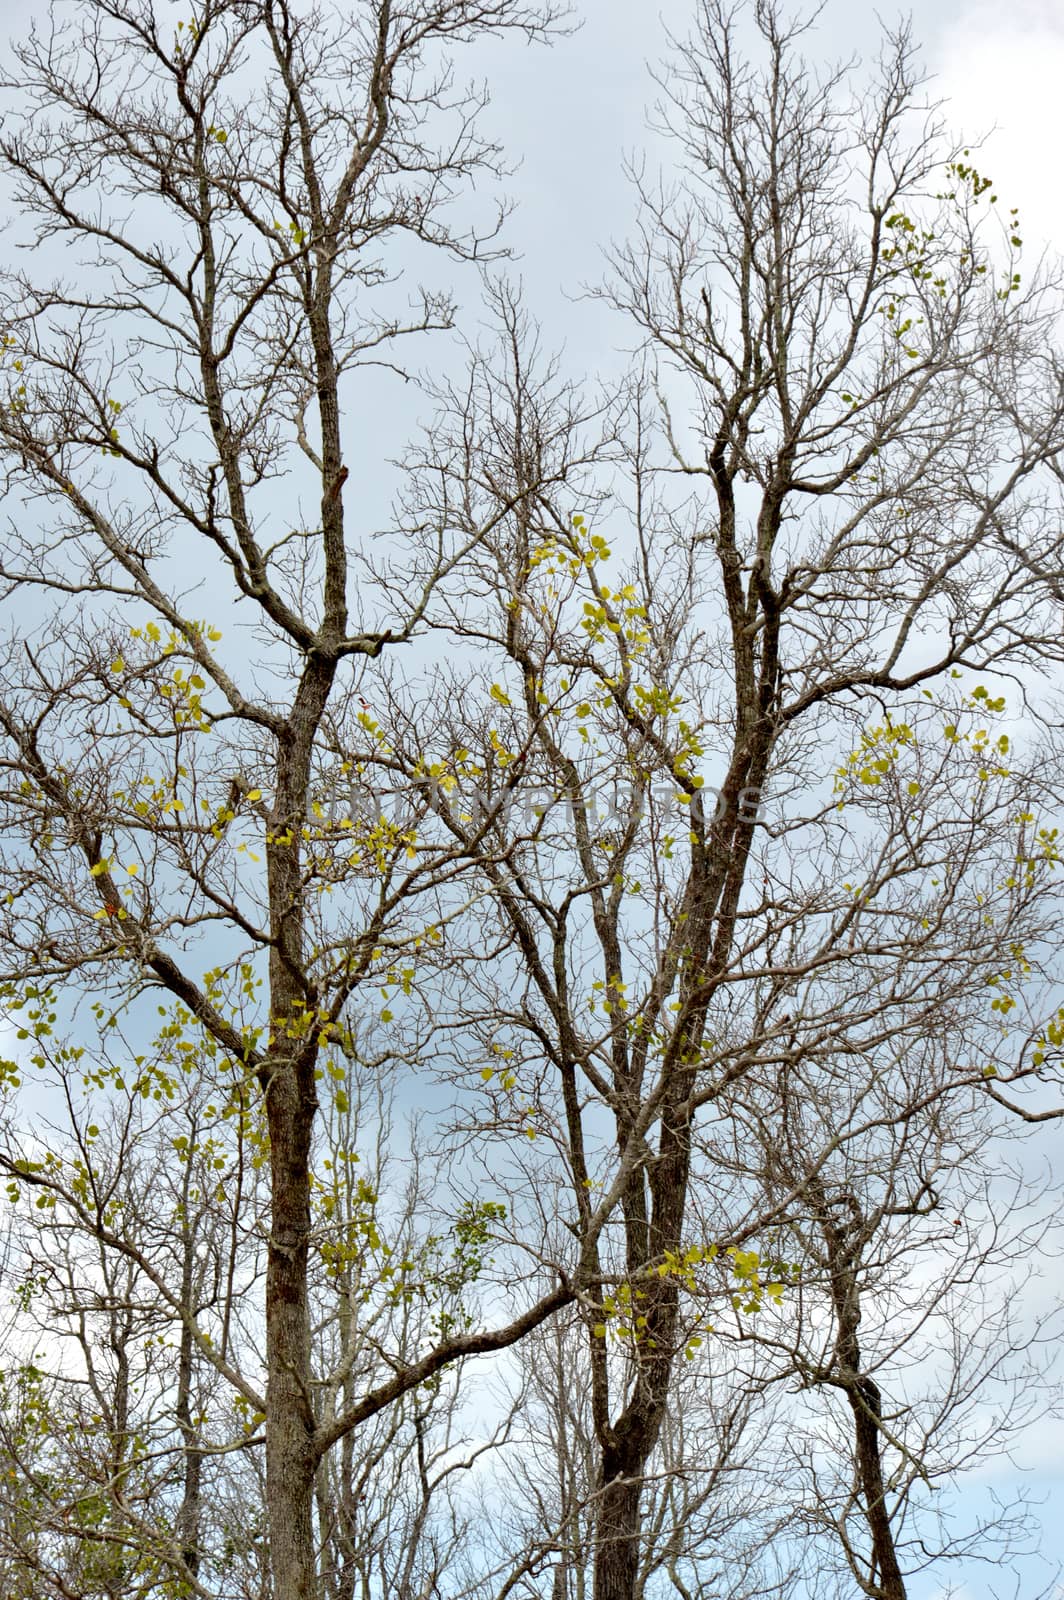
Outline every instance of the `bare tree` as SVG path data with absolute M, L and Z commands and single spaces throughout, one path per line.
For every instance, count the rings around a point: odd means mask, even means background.
M 662 113 L 683 155 L 686 175 L 661 191 L 640 178 L 645 217 L 636 243 L 618 253 L 611 299 L 645 332 L 647 368 L 623 421 L 631 493 L 596 478 L 574 511 L 568 395 L 547 364 L 533 360 L 519 307 L 503 296 L 500 348 L 473 361 L 468 387 L 446 396 L 417 480 L 423 520 L 490 532 L 463 563 L 468 585 L 450 620 L 453 637 L 487 650 L 484 702 L 428 724 L 398 682 L 388 723 L 393 763 L 414 776 L 428 746 L 449 783 L 434 799 L 445 834 L 484 856 L 489 945 L 513 952 L 502 973 L 477 957 L 456 962 L 454 995 L 464 998 L 463 1062 L 476 995 L 487 1096 L 477 1127 L 515 1192 L 549 1194 L 577 1242 L 572 1276 L 583 1292 L 597 1452 L 595 1600 L 621 1600 L 639 1592 L 646 1484 L 670 1406 L 674 1366 L 690 1335 L 682 1290 L 705 1253 L 727 1262 L 751 1311 L 766 1293 L 756 1245 L 775 1276 L 774 1229 L 815 1180 L 827 1148 L 809 1153 L 790 1197 L 749 1187 L 690 1241 L 691 1209 L 712 1216 L 713 1176 L 693 1160 L 700 1125 L 740 1139 L 746 1086 L 777 1077 L 765 1124 L 783 1116 L 778 1079 L 809 1052 L 851 1062 L 945 1028 L 959 1071 L 933 1094 L 993 1094 L 992 1073 L 1034 1088 L 1060 1061 L 1010 1034 L 1008 1018 L 1037 942 L 1051 937 L 1054 834 L 1028 806 L 1053 795 L 1041 753 L 1021 772 L 993 720 L 1005 704 L 996 686 L 1057 655 L 1059 626 L 1050 574 L 1061 560 L 1054 463 L 1064 432 L 1054 287 L 1020 280 L 1016 218 L 999 228 L 986 181 L 966 153 L 945 148 L 922 101 L 908 34 L 888 38 L 874 81 L 818 80 L 797 54 L 801 33 L 767 3 L 752 8 L 760 66 L 741 57 L 738 14 L 708 2 L 676 57 Z M 878 1504 L 875 1411 L 858 1392 L 866 1515 Z M 867 1577 L 874 1594 L 900 1592 L 884 1539 Z M 511 1139 L 523 1125 L 537 1143 L 518 1160 Z M 883 1127 L 909 1114 L 902 1085 Z
M 808 1564 L 824 1587 L 838 1573 L 838 1591 L 905 1597 L 905 1574 L 972 1555 L 987 1563 L 1020 1549 L 1029 1533 L 1023 1502 L 948 1528 L 939 1514 L 940 1489 L 971 1463 L 1000 1454 L 1048 1396 L 1044 1367 L 1058 1312 L 1024 1305 L 1024 1286 L 1051 1240 L 1057 1196 L 1009 1155 L 984 1087 L 957 1083 L 956 1038 L 927 1026 L 920 1035 L 845 1061 L 828 1048 L 796 1052 L 772 1083 L 748 1081 L 739 1113 L 746 1139 L 710 1138 L 702 1157 L 749 1183 L 751 1152 L 764 1163 L 757 1186 L 783 1200 L 786 1219 L 775 1248 L 801 1268 L 784 1298 L 767 1317 L 716 1320 L 717 1332 L 756 1346 L 799 1398 L 782 1410 L 779 1481 L 786 1482 L 793 1542 L 814 1547 Z
M 3 1439 L 7 1488 L 13 1504 L 28 1500 L 35 1509 L 5 1539 L 5 1559 L 30 1593 L 123 1595 L 183 1581 L 197 1593 L 217 1554 L 209 1499 L 227 1454 L 262 1443 L 232 1417 L 231 1397 L 193 1338 L 219 1334 L 223 1360 L 233 1352 L 234 1272 L 250 1287 L 255 1269 L 241 1237 L 234 1241 L 225 1212 L 233 1202 L 243 1230 L 250 1196 L 237 1179 L 230 1195 L 221 1195 L 215 1153 L 198 1145 L 195 1103 L 164 1117 L 143 1114 L 137 1094 L 104 1127 L 83 1123 L 77 1130 L 92 1153 L 89 1161 L 66 1158 L 72 1191 L 82 1197 L 94 1190 L 100 1226 L 85 1227 L 85 1210 L 65 1204 L 61 1187 L 38 1186 L 36 1206 L 19 1222 L 11 1263 L 18 1308 L 7 1340 L 23 1385 L 33 1379 L 32 1429 L 15 1412 L 6 1416 Z M 38 1127 L 32 1158 L 19 1163 L 26 1174 L 57 1168 L 55 1130 Z M 174 1143 L 190 1153 L 175 1162 Z
M 9 938 L 4 964 L 11 997 L 59 995 L 67 1017 L 79 987 L 131 1018 L 149 991 L 166 993 L 191 1048 L 206 1040 L 230 1079 L 213 1117 L 266 1117 L 255 1128 L 269 1173 L 265 1394 L 188 1321 L 189 1336 L 265 1422 L 269 1546 L 275 1592 L 293 1600 L 318 1593 L 312 1492 L 321 1461 L 348 1431 L 470 1348 L 471 1334 L 444 1336 L 417 1362 L 398 1361 L 377 1391 L 321 1425 L 315 1407 L 309 1291 L 313 1139 L 326 1067 L 355 1057 L 359 985 L 385 981 L 414 935 L 401 907 L 456 865 L 385 828 L 319 826 L 313 805 L 333 736 L 350 746 L 364 666 L 413 636 L 461 550 L 442 532 L 427 563 L 399 549 L 384 587 L 353 583 L 351 526 L 364 495 L 355 458 L 360 369 L 396 363 L 403 337 L 452 325 L 450 295 L 429 287 L 406 309 L 389 288 L 388 240 L 467 262 L 491 248 L 500 214 L 479 227 L 452 220 L 451 201 L 473 178 L 499 174 L 499 152 L 476 131 L 480 94 L 454 87 L 451 53 L 494 34 L 542 39 L 557 19 L 552 5 L 509 0 L 373 0 L 359 7 L 305 11 L 281 1 L 210 0 L 173 30 L 146 0 L 91 0 L 18 47 L 5 88 L 18 99 L 0 144 L 6 179 L 41 243 L 72 246 L 75 269 L 51 285 L 14 272 L 3 283 L 6 390 L 0 434 L 10 515 L 0 558 L 12 620 L 0 694 Z M 7 1169 L 62 1196 L 110 1249 L 130 1250 L 96 1193 L 79 1194 L 65 1165 L 38 1175 L 11 1149 Z M 195 584 L 240 604 L 263 648 L 257 660 L 189 611 Z M 557 1285 L 486 1342 L 507 1344 L 552 1309 L 564 1291 Z M 341 913 L 328 892 L 354 884 Z
M 141 1096 L 155 1063 L 141 1055 L 141 1078 L 111 1096 L 110 1120 L 102 1127 L 76 1116 L 72 1131 L 90 1157 L 79 1166 L 61 1126 L 40 1126 L 15 1165 L 36 1204 L 16 1207 L 8 1235 L 10 1280 L 19 1286 L 7 1346 L 17 1358 L 1 1414 L 5 1494 L 11 1513 L 0 1540 L 12 1581 L 34 1594 L 176 1592 L 232 1597 L 267 1594 L 271 1529 L 263 1457 L 265 1410 L 225 1373 L 258 1377 L 267 1367 L 262 1302 L 268 1204 L 261 1142 L 230 1118 L 236 1151 L 223 1140 L 207 1106 L 224 1088 L 204 1061 L 190 1064 L 187 1095 Z M 326 1428 L 396 1372 L 477 1325 L 476 1284 L 491 1245 L 491 1212 L 468 1207 L 435 1231 L 432 1194 L 415 1167 L 404 1186 L 392 1179 L 391 1130 L 378 1083 L 355 1079 L 346 1110 L 328 1107 L 314 1168 L 309 1278 L 316 1416 Z M 375 1411 L 320 1461 L 313 1488 L 320 1585 L 327 1600 L 344 1600 L 377 1584 L 409 1598 L 429 1591 L 460 1566 L 470 1531 L 458 1483 L 497 1450 L 509 1431 L 506 1417 L 472 1437 L 456 1361 Z M 72 1101 L 80 1072 L 65 1079 Z
M 771 1472 L 772 1441 L 784 1422 L 772 1388 L 780 1363 L 737 1342 L 732 1360 L 719 1344 L 711 1362 L 692 1359 L 675 1370 L 670 1403 L 644 1487 L 637 1591 L 640 1596 L 721 1597 L 749 1600 L 792 1593 L 802 1565 L 786 1541 L 788 1509 L 780 1493 L 782 1479 Z M 544 1592 L 546 1580 L 553 1600 L 582 1600 L 591 1593 L 594 1575 L 597 1451 L 584 1332 L 578 1318 L 561 1315 L 521 1345 L 518 1356 L 525 1383 L 514 1445 L 502 1458 L 508 1470 L 505 1502 L 513 1507 L 500 1540 L 500 1570 L 484 1593 L 536 1596 Z
M 450 299 L 432 290 L 401 314 L 380 253 L 389 235 L 467 263 L 491 242 L 451 220 L 454 189 L 499 164 L 450 74 L 447 51 L 498 32 L 548 33 L 550 6 L 449 0 L 303 15 L 280 0 L 216 0 L 171 39 L 140 0 L 84 0 L 78 27 L 23 46 L 18 89 L 32 114 L 0 149 L 42 236 L 88 247 L 77 285 L 6 282 L 8 393 L 0 424 L 13 515 L 0 554 L 15 622 L 0 681 L 7 937 L 4 1000 L 65 1114 L 61 1132 L 11 1134 L 0 1155 L 13 1187 L 98 1257 L 99 1320 L 78 1361 L 111 1340 L 107 1543 L 147 1552 L 190 1591 L 333 1600 L 381 1584 L 403 1595 L 540 1593 L 626 1600 L 649 1593 L 784 1593 L 796 1576 L 788 1514 L 739 1491 L 784 1378 L 843 1397 L 849 1486 L 819 1484 L 821 1525 L 873 1600 L 902 1600 L 907 1556 L 899 1532 L 922 1479 L 884 1401 L 893 1355 L 856 1331 L 871 1297 L 911 1291 L 876 1274 L 895 1232 L 928 1213 L 940 1231 L 938 1167 L 985 1157 L 949 1130 L 1059 1085 L 1061 1026 L 1039 982 L 1053 941 L 1056 767 L 1044 747 L 1012 750 L 1004 700 L 1059 652 L 1061 380 L 1053 284 L 1021 281 L 1017 220 L 1004 225 L 968 152 L 946 150 L 923 103 L 907 34 L 889 37 L 873 77 L 815 76 L 798 53 L 803 31 L 762 0 L 744 14 L 705 0 L 663 93 L 682 171 L 671 187 L 640 176 L 643 218 L 606 294 L 646 338 L 638 373 L 615 395 L 581 393 L 545 353 L 512 288 L 490 286 L 498 336 L 471 350 L 464 379 L 434 383 L 438 413 L 405 464 L 393 540 L 374 560 L 352 537 L 356 493 L 372 489 L 352 451 L 363 366 L 397 364 L 400 337 L 451 325 Z M 472 1429 L 446 1370 L 536 1335 L 540 1418 L 526 1517 L 478 1560 L 453 1479 L 508 1430 Z M 171 1477 L 136 1492 L 116 1398 L 142 1284 L 178 1338 L 172 1403 L 158 1432 Z M 118 1117 L 112 1150 L 157 1131 L 168 1177 L 133 1226 L 96 1151 L 94 1105 Z M 404 1082 L 434 1120 L 390 1201 L 363 1163 L 389 1168 L 381 1086 Z M 253 650 L 188 614 L 189 569 L 253 617 Z M 713 1537 L 750 1552 L 750 1518 L 777 1546 L 730 1569 Z M 409 644 L 424 635 L 441 660 L 432 683 Z M 743 17 L 754 22 L 754 63 L 738 48 Z M 562 1392 L 561 1349 L 583 1364 Z M 970 1392 L 951 1376 L 943 1414 Z

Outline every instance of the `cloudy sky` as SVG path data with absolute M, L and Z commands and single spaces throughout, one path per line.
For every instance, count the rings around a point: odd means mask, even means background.
M 513 185 L 521 204 L 510 235 L 520 240 L 527 283 L 534 299 L 546 299 L 563 284 L 571 288 L 600 274 L 602 243 L 623 233 L 632 215 L 631 191 L 622 173 L 622 155 L 637 152 L 646 142 L 645 110 L 654 93 L 645 64 L 663 59 L 666 30 L 684 34 L 694 0 L 572 0 L 582 27 L 548 53 L 507 48 L 499 53 L 494 115 L 510 149 L 522 154 L 524 164 Z M 983 162 L 1010 205 L 1019 205 L 1032 246 L 1037 236 L 1064 245 L 1064 184 L 1061 180 L 1061 96 L 1064 83 L 1064 8 L 1055 0 L 1018 0 L 1005 6 L 982 2 L 959 8 L 948 0 L 918 0 L 909 14 L 932 79 L 931 96 L 949 101 L 942 115 L 966 142 L 988 135 Z M 877 14 L 890 24 L 904 13 L 865 0 L 826 0 L 818 27 L 806 40 L 810 54 L 827 62 L 874 54 L 879 33 Z M 590 329 L 585 310 L 570 323 L 569 335 L 583 343 Z
M 694 0 L 573 0 L 583 27 L 548 52 L 513 45 L 486 57 L 494 94 L 492 128 L 523 163 L 510 188 L 519 203 L 509 234 L 517 248 L 529 306 L 543 321 L 548 344 L 566 341 L 570 364 L 590 373 L 610 365 L 619 330 L 603 309 L 575 300 L 581 286 L 601 277 L 603 245 L 626 234 L 635 213 L 622 162 L 646 144 L 645 109 L 654 94 L 644 63 L 661 60 L 665 27 L 684 33 Z M 1064 94 L 1064 9 L 1057 0 L 1009 0 L 1008 5 L 950 0 L 915 0 L 912 21 L 949 126 L 971 143 L 986 137 L 977 165 L 992 176 L 1005 204 L 1020 207 L 1029 259 L 1044 247 L 1064 250 L 1061 99 Z M 1064 1563 L 1064 1455 L 1056 1441 L 1057 1428 L 1047 1421 L 1029 1430 L 1014 1461 L 985 1472 L 964 1492 L 970 1506 L 992 1490 L 1008 1493 L 1020 1486 L 1045 1495 L 1045 1554 Z M 808 50 L 825 61 L 873 53 L 878 29 L 876 11 L 890 22 L 896 13 L 869 0 L 828 0 Z M 945 1591 L 938 1580 L 914 1588 L 914 1600 L 989 1600 L 993 1594 L 1035 1600 L 1052 1574 L 1043 1566 L 1024 1563 L 1006 1577 L 974 1569 L 961 1574 L 964 1587 Z M 46 8 L 37 0 L 0 0 L 0 35 L 20 31 L 29 16 Z M 383 455 L 395 454 L 394 419 L 383 410 L 365 425 L 380 434 Z

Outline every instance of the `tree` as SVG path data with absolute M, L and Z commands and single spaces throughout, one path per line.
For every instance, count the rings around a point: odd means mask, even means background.
M 789 1506 L 780 1492 L 786 1473 L 767 1469 L 774 1456 L 773 1439 L 784 1425 L 779 1384 L 773 1392 L 774 1361 L 752 1358 L 749 1344 L 737 1340 L 730 1356 L 721 1344 L 715 1348 L 712 1366 L 692 1360 L 673 1373 L 673 1393 L 643 1492 L 637 1592 L 644 1595 L 762 1597 L 795 1593 L 800 1564 L 787 1541 Z M 519 1448 L 502 1458 L 508 1470 L 502 1501 L 511 1510 L 498 1541 L 501 1574 L 489 1592 L 530 1596 L 549 1593 L 553 1600 L 577 1600 L 591 1592 L 594 1573 L 597 1457 L 584 1329 L 578 1316 L 562 1313 L 518 1348 L 527 1383 L 521 1393 Z
M 691 1207 L 710 1213 L 714 1168 L 695 1163 L 699 1126 L 710 1123 L 727 1146 L 741 1137 L 755 1084 L 768 1145 L 781 1136 L 786 1076 L 806 1060 L 872 1061 L 882 1133 L 1001 1074 L 1034 1088 L 1050 1057 L 1007 1029 L 1028 951 L 1051 937 L 1055 830 L 1037 827 L 1028 798 L 1045 793 L 1040 754 L 1022 771 L 990 723 L 1006 702 L 974 675 L 1032 672 L 1057 649 L 1053 578 L 1062 559 L 1053 468 L 1064 424 L 1053 285 L 1022 286 L 1016 216 L 999 228 L 989 180 L 926 124 L 907 33 L 888 39 L 874 87 L 848 93 L 844 73 L 816 82 L 797 54 L 801 33 L 768 4 L 753 7 L 763 66 L 742 59 L 735 13 L 707 2 L 664 87 L 663 122 L 678 142 L 686 174 L 661 191 L 640 179 L 645 216 L 636 243 L 618 252 L 610 298 L 646 335 L 646 395 L 633 402 L 626 435 L 631 493 L 573 510 L 556 417 L 570 405 L 526 359 L 517 309 L 505 307 L 506 339 L 450 398 L 451 431 L 438 424 L 419 481 L 431 493 L 422 515 L 493 533 L 476 547 L 454 636 L 494 645 L 493 715 L 456 706 L 440 750 L 482 750 L 492 806 L 440 800 L 439 816 L 470 852 L 486 841 L 493 939 L 515 951 L 499 982 L 475 956 L 457 966 L 453 997 L 481 994 L 482 1046 L 507 1062 L 480 1135 L 513 1130 L 515 1112 L 553 1143 L 554 1167 L 524 1159 L 510 1185 L 569 1192 L 564 1222 L 580 1242 L 572 1274 L 599 1286 L 583 1297 L 597 1446 L 595 1600 L 639 1593 L 645 1485 L 673 1395 L 673 1366 L 693 1331 L 681 1308 L 701 1264 L 727 1254 L 751 1312 L 790 1265 L 771 1244 L 793 1205 L 809 1204 L 839 1128 L 809 1150 L 790 1191 L 739 1190 L 739 1213 L 689 1241 Z M 864 1504 L 875 1549 L 864 1570 L 871 1594 L 899 1593 L 878 1515 L 883 1419 L 858 1396 Z M 945 1018 L 952 1073 L 913 1104 L 904 1061 Z M 407 696 L 393 737 L 412 777 L 427 737 Z M 517 773 L 539 802 L 514 815 Z
M 259 1224 L 266 1202 L 254 1157 L 219 1182 L 220 1142 L 200 1139 L 197 1124 L 207 1123 L 204 1073 L 195 1074 L 196 1103 L 154 1105 L 146 1117 L 134 1092 L 126 1117 L 92 1136 L 91 1182 L 108 1193 L 106 1233 L 73 1212 L 56 1190 L 25 1220 L 14 1256 L 21 1288 L 8 1347 L 39 1352 L 13 1370 L 5 1394 L 2 1438 L 12 1514 L 0 1537 L 9 1588 L 30 1595 L 201 1592 L 225 1596 L 268 1593 L 268 1495 L 263 1481 L 261 1416 L 220 1380 L 216 1366 L 190 1336 L 195 1328 L 223 1362 L 248 1373 L 264 1366 L 257 1298 L 265 1269 Z M 408 1362 L 437 1345 L 447 1327 L 467 1326 L 462 1304 L 474 1266 L 474 1227 L 426 1241 L 417 1228 L 426 1197 L 412 1184 L 390 1209 L 388 1237 L 405 1257 L 419 1256 L 420 1284 L 395 1295 L 385 1247 L 377 1235 L 389 1190 L 386 1116 L 353 1102 L 340 1127 L 329 1127 L 320 1172 L 337 1174 L 334 1188 L 317 1190 L 310 1290 L 317 1411 L 323 1425 L 345 1412 L 381 1374 L 381 1348 L 399 1351 Z M 451 1372 L 400 1393 L 396 1403 L 376 1414 L 318 1467 L 315 1497 L 321 1591 L 330 1600 L 342 1600 L 367 1582 L 410 1597 L 456 1566 L 469 1525 L 452 1487 L 508 1432 L 504 1418 L 492 1440 L 466 1441 L 458 1406 L 460 1361 Z M 379 1147 L 351 1164 L 339 1136 L 357 1124 L 364 1140 L 376 1125 Z M 190 1154 L 175 1165 L 173 1143 L 184 1143 Z M 181 1296 L 158 1292 L 153 1275 Z
M 313 1490 L 320 1462 L 350 1429 L 463 1353 L 469 1337 L 455 1332 L 320 1427 L 315 1410 L 309 1277 L 313 1143 L 322 1089 L 356 1052 L 359 985 L 388 979 L 398 958 L 429 934 L 403 906 L 457 869 L 453 856 L 425 856 L 386 828 L 350 828 L 356 845 L 339 856 L 339 828 L 315 826 L 315 789 L 333 751 L 371 721 L 356 699 L 361 668 L 412 636 L 459 553 L 443 529 L 428 564 L 400 555 L 385 584 L 356 586 L 350 571 L 351 508 L 360 484 L 344 461 L 343 412 L 354 404 L 358 368 L 390 361 L 401 338 L 452 324 L 449 295 L 426 289 L 410 313 L 396 308 L 382 251 L 391 237 L 468 261 L 490 248 L 498 217 L 479 230 L 449 219 L 448 204 L 464 183 L 499 172 L 499 154 L 476 130 L 479 95 L 454 89 L 447 53 L 500 33 L 542 39 L 557 20 L 551 6 L 510 0 L 379 3 L 307 14 L 282 1 L 210 0 L 172 32 L 145 0 L 88 0 L 73 19 L 19 45 L 12 78 L 23 111 L 0 145 L 17 204 L 36 221 L 38 241 L 73 245 L 78 275 L 51 285 L 9 273 L 3 295 L 7 390 L 0 429 L 9 501 L 24 508 L 7 526 L 1 565 L 16 623 L 2 688 L 6 831 L 23 842 L 4 865 L 10 921 L 5 990 L 14 1006 L 30 1003 L 38 1043 L 80 990 L 96 997 L 104 1040 L 127 1018 L 131 1034 L 82 1064 L 83 1044 L 38 1059 L 76 1089 L 97 1086 L 168 1102 L 176 1093 L 160 1057 L 137 1048 L 149 994 L 165 994 L 175 1051 L 221 1075 L 221 1093 L 178 1156 L 206 1148 L 228 1175 L 249 1140 L 268 1170 L 265 1392 L 206 1337 L 194 1310 L 114 1220 L 98 1181 L 80 1103 L 69 1102 L 79 1150 L 38 1167 L 23 1150 L 8 1150 L 6 1167 L 151 1278 L 199 1352 L 265 1421 L 269 1549 L 275 1592 L 295 1599 L 317 1593 Z M 245 605 L 265 656 L 219 651 L 220 630 L 189 615 L 190 573 Z M 553 1308 L 557 1287 L 487 1342 L 506 1343 Z M 32 610 L 32 593 L 55 600 L 53 611 Z
M 381 251 L 390 234 L 465 264 L 486 247 L 447 210 L 458 183 L 498 167 L 440 53 L 499 32 L 549 33 L 549 7 L 450 0 L 305 15 L 279 0 L 218 0 L 166 40 L 142 0 L 84 0 L 81 30 L 23 46 L 19 87 L 34 115 L 0 149 L 43 238 L 75 239 L 92 252 L 74 287 L 8 278 L 4 305 L 9 385 L 0 434 L 14 505 L 0 560 L 17 621 L 0 680 L 8 940 L 3 995 L 26 1035 L 27 1067 L 53 1091 L 56 1128 L 13 1122 L 0 1153 L 22 1219 L 28 1319 L 86 1321 L 73 1382 L 110 1340 L 91 1467 L 61 1440 L 61 1402 L 31 1403 L 48 1474 L 23 1443 L 25 1396 L 11 1401 L 8 1461 L 29 1494 L 8 1540 L 17 1569 L 61 1587 L 91 1557 L 96 1585 L 307 1600 L 365 1592 L 541 1593 L 622 1600 L 652 1592 L 798 1593 L 797 1513 L 765 1511 L 762 1444 L 783 1381 L 841 1394 L 849 1478 L 829 1483 L 816 1450 L 796 1459 L 851 1576 L 876 1600 L 904 1594 L 904 1525 L 925 1484 L 888 1392 L 903 1349 L 856 1334 L 870 1301 L 896 1293 L 922 1325 L 915 1275 L 886 1282 L 881 1252 L 896 1241 L 938 1248 L 946 1193 L 1010 1113 L 1040 1114 L 1059 1075 L 1061 1024 L 1040 981 L 1053 942 L 1056 762 L 994 721 L 1056 648 L 1064 410 L 1053 285 L 1020 279 L 1018 222 L 998 230 L 991 184 L 925 120 L 908 35 L 888 38 L 875 80 L 814 77 L 776 9 L 753 6 L 758 66 L 741 57 L 739 14 L 704 0 L 661 109 L 683 161 L 673 188 L 641 182 L 643 220 L 606 293 L 646 340 L 632 381 L 605 395 L 569 383 L 506 282 L 488 283 L 494 325 L 460 377 L 435 378 L 436 415 L 403 465 L 393 539 L 380 557 L 351 528 L 375 486 L 353 450 L 357 368 L 396 361 L 400 338 L 451 325 L 450 299 L 430 290 L 409 317 L 396 308 Z M 535 1464 L 521 1531 L 465 1550 L 456 1465 L 528 1434 L 555 1452 L 555 1478 Z M 528 1340 L 529 1390 L 465 1447 L 460 1363 Z M 187 613 L 190 566 L 255 618 L 247 647 Z M 431 1117 L 403 1184 L 389 1185 L 388 1107 L 403 1089 Z M 563 1406 L 545 1351 L 584 1352 Z M 93 1521 L 67 1523 L 73 1479 L 94 1483 Z M 971 1392 L 955 1370 L 945 1376 L 944 1418 Z M 43 1261 L 62 1262 L 63 1300 L 38 1285 Z M 976 1238 L 954 1276 L 999 1259 Z M 428 684 L 416 639 L 442 663 Z M 751 1521 L 775 1546 L 759 1564 Z

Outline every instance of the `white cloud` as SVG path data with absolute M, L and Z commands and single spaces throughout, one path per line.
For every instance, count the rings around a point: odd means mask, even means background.
M 941 33 L 931 41 L 930 58 L 937 75 L 933 89 L 947 98 L 946 116 L 950 128 L 968 140 L 986 138 L 977 165 L 992 176 L 1004 206 L 1017 206 L 1032 255 L 1047 242 L 1064 251 L 1064 181 L 1060 157 L 1061 84 L 1064 80 L 1064 19 L 1055 0 L 1020 0 L 1004 9 L 979 2 L 944 23 Z

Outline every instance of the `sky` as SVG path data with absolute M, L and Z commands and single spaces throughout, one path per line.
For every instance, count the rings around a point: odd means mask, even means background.
M 568 366 L 591 374 L 614 366 L 621 330 L 604 308 L 580 297 L 581 288 L 603 276 L 603 245 L 625 236 L 634 215 L 633 197 L 622 163 L 646 144 L 645 107 L 654 94 L 644 63 L 663 56 L 665 27 L 684 32 L 691 0 L 574 0 L 582 28 L 547 52 L 510 43 L 483 58 L 494 92 L 489 126 L 523 163 L 509 184 L 518 206 L 507 230 L 530 309 L 543 323 L 548 346 L 565 341 Z M 1064 194 L 1061 105 L 1064 76 L 1064 6 L 1055 0 L 1010 0 L 1009 5 L 918 0 L 910 14 L 948 124 L 971 146 L 984 139 L 977 165 L 992 176 L 1005 204 L 1019 206 L 1029 261 L 1043 248 L 1064 252 Z M 1064 1567 L 1064 1454 L 1057 1441 L 1060 1425 L 1048 1417 L 1026 1431 L 1011 1465 L 1003 1462 L 976 1475 L 962 1491 L 970 1508 L 988 1494 L 1023 1487 L 1046 1496 L 1044 1555 Z M 823 60 L 873 53 L 880 15 L 890 23 L 898 13 L 865 0 L 828 0 L 808 49 Z M 1023 1563 L 1010 1575 L 970 1569 L 956 1575 L 962 1587 L 944 1588 L 936 1578 L 914 1585 L 912 1600 L 987 1600 L 996 1595 L 1035 1600 L 1053 1574 L 1043 1564 Z M 395 416 L 384 405 L 360 422 L 369 454 L 395 455 Z M 45 9 L 38 0 L 0 0 L 0 35 L 12 34 Z
M 523 46 L 510 39 L 481 52 L 476 63 L 490 83 L 493 101 L 486 124 L 518 164 L 507 188 L 517 204 L 505 231 L 514 256 L 506 270 L 522 281 L 526 308 L 542 325 L 545 346 L 552 350 L 564 344 L 566 370 L 575 378 L 618 370 L 618 349 L 632 338 L 613 312 L 586 293 L 607 275 L 606 249 L 627 236 L 635 216 L 635 196 L 624 163 L 656 144 L 646 114 L 659 92 L 648 75 L 647 62 L 660 67 L 667 53 L 666 32 L 685 33 L 695 0 L 571 0 L 580 26 L 549 48 Z M 1064 186 L 1060 173 L 1060 86 L 1064 81 L 1064 7 L 1053 0 L 1018 0 L 1007 8 L 978 2 L 960 9 L 948 0 L 918 0 L 910 12 L 862 0 L 826 0 L 819 24 L 807 41 L 810 54 L 829 63 L 874 56 L 881 31 L 877 15 L 891 25 L 907 14 L 930 76 L 929 96 L 946 102 L 941 113 L 949 130 L 970 145 L 986 139 L 977 159 L 1001 190 L 1001 205 L 1021 209 L 1028 271 L 1047 244 L 1064 251 Z M 385 459 L 395 454 L 395 414 L 376 403 L 358 425 L 364 449 Z M 480 290 L 474 278 L 458 284 L 468 329 Z M 396 381 L 395 404 L 407 410 L 411 398 Z
M 565 313 L 562 288 L 572 295 L 602 275 L 602 244 L 622 236 L 632 215 L 632 191 L 621 169 L 621 156 L 636 154 L 646 142 L 645 108 L 656 94 L 644 64 L 662 61 L 666 31 L 683 34 L 693 8 L 690 0 L 574 0 L 582 24 L 578 33 L 545 52 L 500 49 L 495 108 L 508 147 L 525 155 L 512 188 L 520 203 L 509 232 L 523 253 L 522 269 L 531 302 L 552 307 L 551 326 L 566 322 L 570 348 L 586 349 L 592 366 L 604 334 L 605 313 L 590 316 L 587 301 Z M 919 0 L 911 10 L 874 5 L 867 0 L 827 0 L 817 30 L 807 38 L 810 52 L 826 62 L 873 55 L 879 33 L 877 14 L 889 24 L 908 13 L 932 78 L 930 95 L 949 101 L 943 112 L 947 124 L 969 143 L 986 136 L 985 161 L 1009 206 L 1019 205 L 1033 251 L 1036 237 L 1064 246 L 1064 186 L 1060 173 L 1060 87 L 1064 79 L 1064 9 L 1054 0 L 1017 0 L 1016 4 L 958 6 L 947 0 Z

